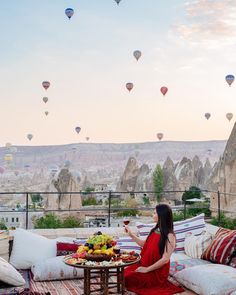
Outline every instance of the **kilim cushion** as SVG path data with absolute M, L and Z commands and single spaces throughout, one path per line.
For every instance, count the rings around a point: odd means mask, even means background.
M 69 243 L 57 242 L 57 256 L 61 256 L 68 255 L 74 253 L 78 250 L 79 245 L 74 243 Z
M 189 219 L 187 219 L 182 221 L 174 222 L 174 231 L 176 235 L 176 245 L 175 252 L 184 252 L 184 247 L 185 237 L 187 233 L 190 233 L 196 236 L 201 235 L 203 231 L 204 231 L 206 227 L 205 226 L 204 214 L 201 214 Z M 150 231 L 155 225 L 156 224 L 145 224 L 138 222 L 136 224 L 140 238 L 145 239 L 146 239 Z
M 202 235 L 196 236 L 192 234 L 186 235 L 185 240 L 184 249 L 185 247 L 185 253 L 189 256 L 193 258 L 201 258 L 202 253 L 206 250 L 211 243 L 213 239 L 213 235 L 206 231 L 205 231 L 201 234 Z
M 231 256 L 236 249 L 236 230 L 232 230 L 221 228 L 217 231 L 217 232 L 212 242 L 203 254 L 201 258 L 215 263 L 224 264 L 229 264 Z

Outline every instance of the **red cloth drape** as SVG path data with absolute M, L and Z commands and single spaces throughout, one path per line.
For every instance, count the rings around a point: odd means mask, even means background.
M 125 285 L 128 290 L 134 292 L 139 295 L 169 295 L 185 291 L 183 289 L 172 284 L 167 280 L 169 274 L 170 262 L 169 262 L 160 268 L 150 272 L 146 273 L 140 273 L 135 271 L 139 266 L 147 267 L 153 264 L 158 261 L 161 257 L 159 247 L 160 233 L 153 232 L 149 237 L 144 246 L 141 252 L 141 260 L 136 264 L 129 266 L 125 269 Z

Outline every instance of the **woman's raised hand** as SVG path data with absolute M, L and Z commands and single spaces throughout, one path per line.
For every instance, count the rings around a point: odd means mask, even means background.
M 130 236 L 132 235 L 132 233 L 129 227 L 128 226 L 124 226 L 125 232 L 126 233 Z

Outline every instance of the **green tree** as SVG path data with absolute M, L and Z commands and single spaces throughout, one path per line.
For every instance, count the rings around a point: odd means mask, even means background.
M 153 182 L 154 192 L 158 203 L 159 201 L 160 203 L 162 196 L 164 184 L 164 178 L 163 171 L 160 165 L 158 164 L 155 169 L 152 176 Z
M 76 228 L 81 226 L 81 221 L 77 218 L 73 216 L 69 216 L 67 217 L 63 220 L 62 227 L 65 228 Z
M 145 206 L 146 206 L 150 205 L 150 201 L 149 197 L 145 194 L 143 196 L 143 202 Z
M 0 221 L 0 230 L 7 230 L 7 227 L 3 221 Z
M 91 196 L 88 197 L 82 200 L 82 205 L 85 206 L 93 205 L 97 205 L 97 201 L 95 197 Z
M 200 199 L 204 197 L 204 195 L 199 188 L 195 186 L 191 186 L 188 191 L 185 191 L 182 196 L 182 201 L 184 201 L 194 198 Z
M 55 214 L 49 213 L 50 214 L 46 214 L 46 215 L 35 220 L 34 224 L 34 228 L 48 229 L 53 228 L 60 228 L 62 227 L 62 223 L 61 221 Z
M 33 194 L 29 195 L 31 196 L 32 203 L 38 203 L 42 201 L 43 199 L 41 195 L 39 194 Z

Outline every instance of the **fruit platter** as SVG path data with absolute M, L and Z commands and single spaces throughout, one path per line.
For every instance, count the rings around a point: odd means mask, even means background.
M 77 252 L 73 254 L 65 256 L 64 261 L 67 264 L 75 266 L 85 265 L 88 266 L 110 266 L 114 265 L 114 266 L 123 264 L 132 263 L 140 260 L 140 256 L 133 251 L 130 252 L 122 251 L 117 247 L 117 243 L 114 238 L 109 235 L 103 233 L 99 231 L 87 239 L 85 244 L 79 246 Z

